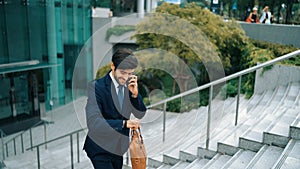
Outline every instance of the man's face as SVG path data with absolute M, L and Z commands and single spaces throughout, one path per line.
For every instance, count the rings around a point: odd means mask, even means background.
M 135 69 L 117 69 L 113 70 L 112 68 L 112 73 L 116 81 L 121 85 L 125 85 L 127 80 L 128 80 L 128 79 L 133 73 Z

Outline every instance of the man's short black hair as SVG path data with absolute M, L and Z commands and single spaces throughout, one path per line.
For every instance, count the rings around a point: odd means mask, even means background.
M 118 49 L 117 49 L 115 53 L 114 53 L 112 57 L 112 61 L 115 67 L 119 69 L 135 69 L 138 65 L 138 61 L 131 50 L 127 48 L 120 48 Z

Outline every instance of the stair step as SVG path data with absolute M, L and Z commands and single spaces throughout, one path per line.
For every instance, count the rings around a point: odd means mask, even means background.
M 148 163 L 148 166 L 157 168 L 158 167 L 162 165 L 163 163 L 163 156 L 162 155 L 158 155 L 154 157 L 148 157 L 148 161 L 147 159 Z
M 187 148 L 189 149 L 182 150 L 180 151 L 179 156 L 180 160 L 190 162 L 192 162 L 198 158 L 197 155 L 197 148 Z
M 214 156 L 214 158 L 209 161 L 202 169 L 219 169 L 233 156 L 223 155 L 219 153 L 218 154 Z
M 250 161 L 252 160 L 256 153 L 252 151 L 246 150 L 244 150 L 240 149 L 228 162 L 224 165 L 222 169 L 238 169 L 245 168 Z
M 259 119 L 256 124 L 253 124 L 254 126 L 250 128 L 244 133 L 240 136 L 239 147 L 253 151 L 257 151 L 262 147 L 263 141 L 263 131 L 268 128 L 268 126 L 273 122 L 271 121 L 275 120 L 275 116 L 273 115 L 267 114 L 263 119 Z
M 209 161 L 209 159 L 202 159 L 198 158 L 196 159 L 185 168 L 186 169 L 198 169 L 204 167 Z
M 283 151 L 283 148 L 278 147 L 274 146 L 270 146 L 264 145 L 258 152 L 250 162 L 247 166 L 246 169 L 255 168 L 269 168 L 269 167 L 274 165 L 274 164 L 280 156 Z
M 293 122 L 290 127 L 290 137 L 296 139 L 298 139 L 299 141 L 300 137 L 300 113 L 299 113 L 295 120 Z M 298 105 L 297 110 L 299 112 L 300 112 L 300 108 Z
M 277 161 L 272 168 L 273 169 L 283 169 L 300 168 L 300 153 L 299 155 L 300 149 L 300 140 L 297 140 L 291 139 L 286 147 L 280 157 Z
M 169 156 L 164 154 L 163 157 L 163 163 L 171 165 L 174 165 L 180 161 L 179 159 L 179 155 L 178 157 Z
M 285 147 L 287 144 L 289 140 L 289 127 L 292 123 L 296 117 L 298 113 L 294 110 L 292 109 L 290 109 L 283 113 L 283 114 L 281 117 L 275 120 L 272 123 L 264 133 L 263 136 L 263 142 L 270 145 L 276 145 L 281 147 Z
M 171 169 L 182 169 L 187 167 L 190 163 L 188 162 L 179 161 L 179 162 L 175 164 L 175 165 L 170 168 Z
M 163 164 L 156 169 L 169 169 L 173 166 L 167 164 Z
M 213 151 L 209 149 L 201 148 L 203 147 L 198 147 L 197 154 L 198 157 L 202 158 L 211 159 L 217 155 L 217 152 L 215 151 Z
M 238 151 L 239 142 L 239 138 L 245 130 L 247 130 L 250 126 L 246 124 L 242 124 L 238 126 L 234 130 L 228 137 L 223 140 L 220 140 L 218 143 L 218 152 L 226 154 L 233 155 Z

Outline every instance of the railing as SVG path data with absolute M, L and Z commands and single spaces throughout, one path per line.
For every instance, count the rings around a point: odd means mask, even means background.
M 10 143 L 13 143 L 13 151 L 15 156 L 17 153 L 17 148 L 16 143 L 17 139 L 20 139 L 21 147 L 21 151 L 23 154 L 25 149 L 24 146 L 24 141 L 23 136 L 25 132 L 29 131 L 30 147 L 34 146 L 33 145 L 33 139 L 32 130 L 33 128 L 38 126 L 39 125 L 44 125 L 44 140 L 46 143 L 47 139 L 47 131 L 46 124 L 51 123 L 51 122 L 40 121 L 38 122 L 27 130 L 23 131 L 9 140 L 4 143 L 3 137 L 2 140 L 3 160 L 5 160 L 5 157 L 9 157 L 9 153 L 8 146 Z M 45 148 L 47 148 L 47 145 L 45 145 Z M 6 151 L 6 156 L 5 153 L 5 149 Z
M 222 78 L 201 86 L 187 91 L 171 97 L 158 102 L 151 105 L 147 106 L 147 108 L 152 108 L 161 105 L 163 105 L 163 141 L 165 140 L 166 122 L 166 115 L 167 103 L 175 99 L 177 99 L 187 95 L 192 94 L 201 90 L 209 88 L 209 98 L 208 113 L 207 126 L 206 143 L 206 147 L 208 150 L 210 138 L 210 123 L 211 111 L 211 107 L 213 96 L 213 87 L 217 85 L 233 79 L 238 77 L 239 78 L 238 85 L 238 93 L 236 105 L 235 126 L 238 122 L 239 105 L 239 101 L 241 84 L 241 80 L 242 76 L 248 74 L 257 70 L 264 67 L 269 66 L 280 61 L 300 55 L 300 50 L 296 51 L 277 58 L 258 65 L 244 70 L 226 77 Z M 47 148 L 46 144 L 68 137 L 70 137 L 70 142 L 71 168 L 73 169 L 74 167 L 74 162 L 73 139 L 73 135 L 76 134 L 77 142 L 77 161 L 79 164 L 80 160 L 79 149 L 79 133 L 87 129 L 88 128 L 83 128 L 56 138 L 31 147 L 25 150 L 33 150 L 35 147 L 37 150 L 37 163 L 38 169 L 42 168 L 41 167 L 40 160 L 40 147 L 45 145 L 46 150 Z M 127 156 L 127 163 L 128 161 L 128 154 Z
M 4 133 L 2 129 L 0 129 L 1 141 L 2 155 L 2 157 L 1 162 L 2 164 L 5 159 L 4 145 L 4 137 L 6 136 L 5 131 Z M 0 165 L 1 167 L 1 163 Z
M 210 122 L 211 114 L 211 107 L 213 95 L 213 88 L 214 86 L 235 78 L 239 78 L 238 85 L 238 92 L 236 106 L 235 124 L 236 126 L 238 122 L 239 104 L 239 99 L 240 95 L 241 83 L 242 76 L 253 72 L 257 70 L 281 61 L 290 58 L 300 55 L 300 50 L 298 50 L 282 56 L 266 62 L 247 69 L 241 71 L 231 75 L 222 78 L 211 82 L 209 83 L 190 90 L 184 92 L 166 99 L 160 101 L 151 105 L 147 106 L 147 108 L 152 108 L 161 105 L 163 105 L 163 142 L 165 141 L 166 121 L 166 113 L 167 103 L 171 101 L 193 93 L 198 92 L 201 90 L 209 88 L 209 97 L 207 125 L 206 142 L 206 148 L 207 150 L 209 146 L 210 136 L 210 128 L 211 120 Z
M 70 137 L 70 146 L 71 164 L 71 168 L 74 169 L 74 159 L 73 142 L 73 135 L 76 134 L 77 148 L 77 160 L 78 164 L 80 162 L 79 139 L 79 133 L 87 129 L 88 128 L 82 128 L 84 129 L 77 130 L 75 131 L 64 135 L 48 141 L 45 141 L 45 142 L 31 147 L 26 150 L 31 150 L 35 148 L 37 149 L 37 165 L 38 169 L 42 168 L 41 167 L 40 162 L 40 147 L 49 143 L 62 139 L 66 137 Z

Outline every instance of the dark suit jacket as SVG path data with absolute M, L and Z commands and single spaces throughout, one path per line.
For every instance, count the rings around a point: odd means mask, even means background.
M 87 104 L 86 107 L 86 117 L 88 130 L 88 134 L 85 141 L 84 148 L 90 158 L 93 157 L 98 157 L 102 159 L 114 155 L 122 156 L 127 150 L 129 145 L 129 128 L 122 128 L 123 120 L 129 119 L 132 112 L 135 117 L 141 119 L 145 114 L 146 108 L 144 104 L 140 95 L 136 98 L 131 97 L 131 93 L 126 86 L 124 89 L 124 99 L 122 111 L 120 110 L 116 92 L 114 84 L 109 74 L 109 72 L 105 77 L 93 81 L 89 83 Z

